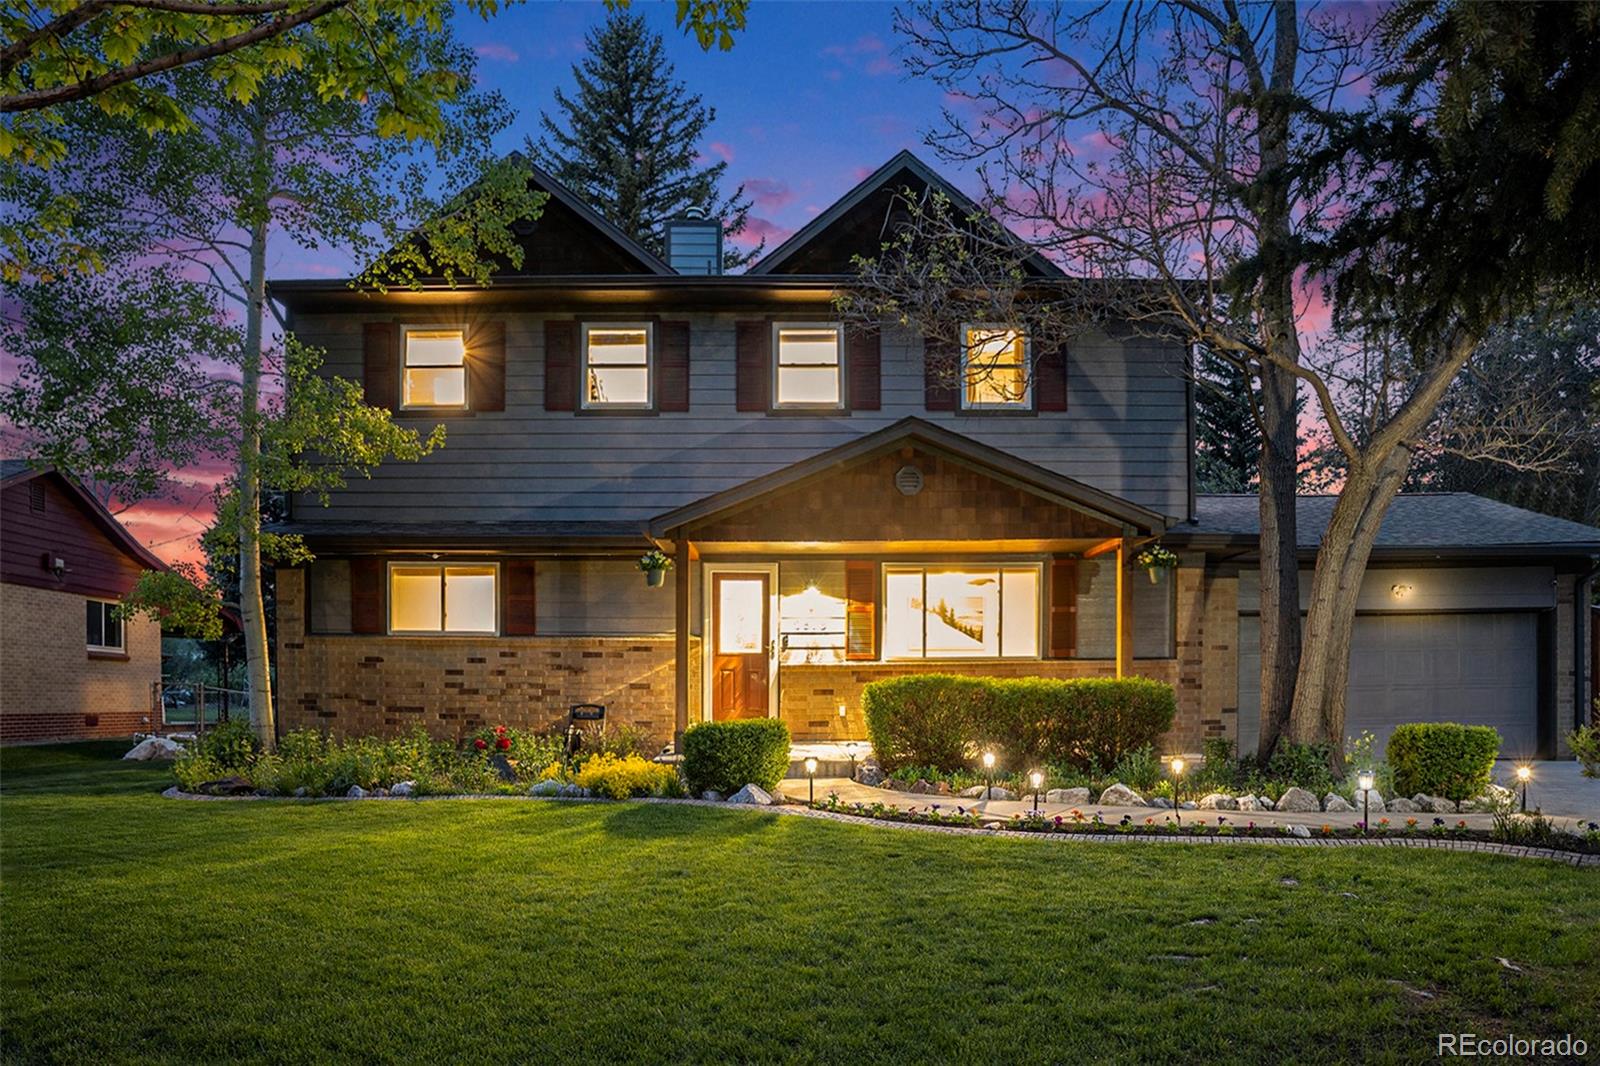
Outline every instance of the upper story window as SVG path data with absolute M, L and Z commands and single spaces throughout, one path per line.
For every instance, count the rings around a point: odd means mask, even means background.
M 583 329 L 581 350 L 583 354 L 583 407 L 587 409 L 639 409 L 652 407 L 653 328 L 649 323 L 639 324 L 586 324 Z
M 962 373 L 963 377 L 962 404 L 964 408 L 974 410 L 1027 409 L 1032 402 L 1028 369 L 1028 337 L 1017 330 L 991 325 L 969 325 L 963 328 Z
M 89 600 L 86 604 L 86 644 L 89 651 L 120 652 L 126 650 L 122 620 L 116 613 L 117 603 Z
M 497 589 L 498 567 L 492 564 L 429 564 L 395 563 L 389 566 L 389 631 L 394 634 L 494 634 L 497 630 Z
M 773 349 L 775 362 L 774 383 L 774 406 L 780 408 L 822 408 L 837 409 L 843 407 L 842 364 L 842 331 L 837 324 L 781 324 L 774 324 Z
M 467 404 L 464 330 L 458 329 L 407 327 L 403 330 L 403 369 L 402 408 L 465 408 Z
M 1040 651 L 1040 568 L 1036 565 L 1020 567 L 920 566 L 885 566 L 883 644 L 885 659 L 1036 658 Z

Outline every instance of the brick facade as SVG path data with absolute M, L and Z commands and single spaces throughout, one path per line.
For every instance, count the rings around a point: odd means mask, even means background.
M 136 618 L 124 623 L 126 657 L 90 655 L 85 646 L 85 595 L 0 582 L 0 744 L 129 736 L 150 727 L 153 684 L 159 680 L 161 665 L 160 627 L 150 619 Z

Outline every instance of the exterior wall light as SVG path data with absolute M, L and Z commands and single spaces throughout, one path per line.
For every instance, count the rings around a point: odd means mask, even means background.
M 1409 597 L 1413 590 L 1413 586 L 1405 583 L 1398 583 L 1391 586 L 1391 594 L 1398 599 L 1403 599 Z

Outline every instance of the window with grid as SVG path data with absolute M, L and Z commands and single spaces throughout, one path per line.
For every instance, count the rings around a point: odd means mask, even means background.
M 404 354 L 402 406 L 409 408 L 465 408 L 467 400 L 464 332 L 459 329 L 405 328 L 404 333 Z

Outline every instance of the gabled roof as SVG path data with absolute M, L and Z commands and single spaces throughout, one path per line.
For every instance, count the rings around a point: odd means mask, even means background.
M 574 192 L 548 172 L 519 152 L 513 151 L 509 157 L 527 166 L 531 170 L 533 184 L 549 194 L 551 198 L 570 210 L 638 263 L 652 275 L 671 275 L 676 273 L 669 265 L 608 220 Z
M 34 466 L 26 459 L 7 459 L 0 462 L 0 489 L 5 489 L 45 476 L 54 476 L 84 508 L 99 527 L 120 547 L 143 565 L 152 570 L 165 571 L 170 569 L 167 564 L 156 556 L 121 524 L 101 502 L 79 484 L 76 480 L 51 465 Z
M 648 531 L 652 537 L 668 537 L 683 526 L 743 507 L 849 464 L 896 450 L 907 444 L 919 446 L 1035 494 L 1147 535 L 1165 530 L 1169 521 L 1158 513 L 919 418 L 910 415 L 886 427 L 770 473 L 663 514 L 650 521 Z
M 848 227 L 874 234 L 870 251 L 876 251 L 882 240 L 887 208 L 902 187 L 941 190 L 963 214 L 984 214 L 977 204 L 909 150 L 902 150 L 796 233 L 752 266 L 747 274 L 760 275 L 776 273 L 826 274 L 850 272 L 847 258 L 818 270 L 816 263 L 806 261 L 805 252 L 815 252 L 823 242 L 838 239 Z M 1063 271 L 1035 250 L 1025 260 L 1041 277 L 1062 277 Z M 1019 247 L 1027 247 L 1026 242 L 1012 234 Z
M 1374 544 L 1377 553 L 1451 554 L 1600 554 L 1600 528 L 1545 515 L 1466 492 L 1400 494 L 1390 504 Z M 1259 545 L 1259 501 L 1255 494 L 1197 495 L 1195 523 L 1175 526 L 1167 537 L 1201 545 L 1207 543 L 1247 546 Z M 1337 497 L 1330 495 L 1308 495 L 1297 498 L 1297 538 L 1300 551 L 1315 551 L 1330 520 Z

